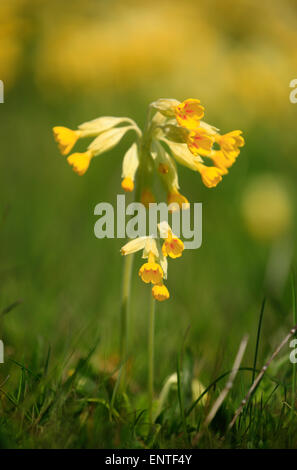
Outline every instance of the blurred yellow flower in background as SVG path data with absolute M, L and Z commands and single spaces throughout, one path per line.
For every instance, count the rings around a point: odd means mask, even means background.
M 70 10 L 68 5 L 59 1 L 43 2 L 39 0 L 11 0 L 0 2 L 0 49 L 1 79 L 12 85 L 15 81 L 25 53 L 26 69 L 31 70 L 38 87 L 47 94 L 51 91 L 95 93 L 102 91 L 111 94 L 137 90 L 143 94 L 145 100 L 150 101 L 153 96 L 163 95 L 165 86 L 167 95 L 178 96 L 190 95 L 202 97 L 213 114 L 221 114 L 221 109 L 233 102 L 235 108 L 242 110 L 242 125 L 251 122 L 256 118 L 268 117 L 273 120 L 288 107 L 288 85 L 297 62 L 297 7 L 289 0 L 279 2 L 272 0 L 269 5 L 252 0 L 229 0 L 225 1 L 215 0 L 188 1 L 187 6 L 176 0 L 142 2 L 131 0 L 125 2 L 113 1 L 111 5 L 101 1 L 87 0 L 83 2 L 74 0 Z M 24 37 L 30 30 L 30 43 L 27 47 Z
M 68 12 L 66 23 L 64 15 L 60 15 L 62 21 L 50 21 L 45 17 L 43 34 L 40 42 L 36 69 L 38 81 L 46 85 L 57 83 L 66 88 L 96 91 L 104 88 L 111 90 L 115 87 L 124 90 L 148 82 L 170 68 L 173 61 L 172 56 L 180 53 L 183 45 L 180 39 L 184 29 L 176 13 L 176 8 L 174 4 L 169 8 L 169 2 L 159 3 L 151 2 L 147 4 L 136 2 L 113 2 L 112 8 L 103 9 L 101 3 L 87 2 L 92 6 L 93 16 L 81 15 L 81 11 Z M 85 9 L 85 2 L 80 5 Z
M 262 241 L 272 241 L 277 239 L 288 232 L 292 223 L 293 209 L 290 195 L 284 182 L 278 177 L 271 174 L 263 174 L 252 179 L 248 184 L 243 194 L 242 201 L 242 214 L 247 228 L 250 234 L 255 238 Z
M 28 24 L 21 15 L 21 9 L 26 2 L 22 0 L 2 0 L 0 4 L 0 66 L 1 74 L 0 78 L 4 83 L 6 90 L 11 88 L 15 84 L 22 61 L 23 44 L 25 35 L 28 31 Z

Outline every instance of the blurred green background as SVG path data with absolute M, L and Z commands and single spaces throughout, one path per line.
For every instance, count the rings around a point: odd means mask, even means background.
M 206 109 L 205 120 L 226 132 L 240 128 L 247 142 L 235 165 L 216 189 L 207 189 L 202 184 L 199 175 L 179 166 L 180 191 L 191 201 L 203 202 L 203 243 L 199 250 L 185 252 L 183 258 L 169 264 L 168 286 L 171 299 L 157 306 L 156 327 L 156 391 L 160 390 L 164 379 L 176 369 L 176 355 L 187 327 L 192 325 L 187 341 L 194 353 L 197 377 L 208 384 L 216 369 L 223 370 L 233 357 L 244 333 L 252 335 L 244 362 L 250 365 L 253 357 L 259 310 L 264 295 L 268 299 L 264 319 L 260 355 L 262 361 L 292 325 L 290 271 L 296 260 L 296 124 L 297 106 L 289 102 L 289 83 L 297 74 L 297 6 L 294 0 L 261 2 L 254 0 L 161 1 L 35 0 L 0 0 L 0 77 L 5 87 L 5 103 L 0 105 L 1 186 L 1 218 L 0 311 L 19 299 L 21 304 L 2 319 L 0 337 L 4 341 L 6 357 L 26 362 L 38 349 L 43 356 L 51 344 L 53 361 L 58 360 L 71 350 L 80 356 L 99 336 L 100 342 L 94 361 L 107 370 L 118 361 L 120 298 L 123 261 L 119 251 L 124 240 L 97 240 L 94 235 L 94 206 L 101 201 L 115 202 L 120 190 L 121 161 L 132 137 L 127 136 L 116 149 L 94 160 L 88 172 L 82 177 L 77 176 L 59 153 L 52 135 L 52 127 L 59 124 L 74 128 L 82 122 L 104 115 L 129 116 L 143 126 L 148 104 L 160 97 L 199 98 Z M 134 267 L 130 334 L 131 380 L 135 392 L 146 385 L 146 365 L 147 306 L 151 291 L 139 280 L 137 272 L 142 260 L 137 256 Z M 8 361 L 0 369 L 0 380 L 7 376 Z

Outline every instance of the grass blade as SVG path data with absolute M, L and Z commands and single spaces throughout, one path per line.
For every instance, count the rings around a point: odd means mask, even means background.
M 234 414 L 233 418 L 228 427 L 228 431 L 231 430 L 246 404 L 248 403 L 250 398 L 255 391 L 262 379 L 266 371 L 272 362 L 279 353 L 288 342 L 291 338 L 291 337 L 295 335 L 297 330 L 297 323 L 290 331 L 278 346 L 275 350 L 271 356 L 262 368 L 260 372 L 255 379 L 253 383 L 245 397 L 242 401 L 241 404 Z
M 261 330 L 263 317 L 265 306 L 266 300 L 264 297 L 262 304 L 259 319 L 258 325 L 257 336 L 255 352 L 254 358 L 253 369 L 254 369 L 252 377 L 251 384 L 254 382 L 257 364 L 257 360 L 259 347 L 260 337 Z M 293 324 L 296 324 L 296 322 L 293 322 Z

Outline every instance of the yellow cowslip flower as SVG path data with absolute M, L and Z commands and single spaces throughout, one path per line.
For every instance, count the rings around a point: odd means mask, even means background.
M 213 150 L 209 156 L 209 157 L 212 161 L 215 167 L 219 168 L 223 173 L 221 174 L 228 174 L 228 168 L 229 168 L 233 165 L 236 160 L 235 157 L 233 160 L 226 158 L 225 154 L 220 150 Z
M 238 156 L 240 152 L 239 148 L 245 145 L 244 139 L 242 136 L 242 131 L 238 130 L 233 131 L 222 135 L 218 134 L 215 136 L 215 140 L 220 146 L 220 148 L 227 158 L 233 161 Z
M 222 180 L 222 176 L 228 173 L 227 169 L 231 167 L 240 152 L 240 147 L 244 146 L 244 140 L 239 130 L 233 131 L 223 135 L 219 134 L 219 129 L 201 120 L 204 114 L 204 109 L 199 100 L 192 99 L 188 99 L 181 103 L 171 99 L 161 99 L 154 102 L 151 106 L 158 111 L 154 118 L 155 124 L 155 140 L 162 143 L 166 144 L 173 158 L 179 163 L 193 170 L 201 173 L 203 183 L 209 188 L 213 188 Z M 178 187 L 176 186 L 169 189 L 168 194 L 168 200 L 178 199 L 180 201 Z M 202 157 L 208 157 L 212 159 L 214 167 L 205 167 Z M 154 149 L 151 156 L 157 161 Z M 214 144 L 219 144 L 219 150 L 214 149 Z M 157 152 L 161 153 L 159 146 Z
M 182 256 L 182 252 L 184 249 L 184 243 L 177 237 L 173 236 L 172 232 L 168 234 L 168 238 L 164 241 L 162 248 L 162 251 L 164 256 L 168 256 L 174 259 Z
M 167 267 L 168 265 L 167 258 L 164 254 L 160 244 L 161 238 L 169 237 L 172 233 L 172 238 L 176 238 L 167 222 L 164 221 L 157 225 L 160 236 L 160 239 L 149 236 L 139 237 L 126 243 L 121 250 L 122 255 L 130 255 L 138 251 L 143 250 L 142 258 L 147 259 L 147 262 L 143 264 L 139 270 L 139 275 L 143 282 L 153 284 L 152 294 L 156 300 L 162 301 L 169 298 L 169 293 L 163 282 L 167 277 Z M 171 258 L 181 256 L 171 256 L 170 253 L 174 255 L 175 247 L 172 251 L 170 248 L 168 253 Z M 181 249 L 179 244 L 179 250 Z
M 81 131 L 77 130 L 72 130 L 68 128 L 61 126 L 57 126 L 53 128 L 53 130 L 54 138 L 58 144 L 59 149 L 62 155 L 66 155 L 70 152 L 81 135 Z
M 169 292 L 167 288 L 162 282 L 159 283 L 153 286 L 152 290 L 152 294 L 155 299 L 159 301 L 161 301 L 168 300 L 170 296 Z
M 187 140 L 187 144 L 190 151 L 193 155 L 197 155 L 206 156 L 210 154 L 214 141 L 214 137 L 208 134 L 206 129 L 199 127 L 189 133 Z
M 148 258 L 148 262 L 142 265 L 139 271 L 139 275 L 143 281 L 143 282 L 148 283 L 156 284 L 160 283 L 163 278 L 163 271 L 161 267 L 158 263 L 155 262 L 155 255 L 151 252 L 150 251 Z
M 218 183 L 222 180 L 222 176 L 225 172 L 219 168 L 212 166 L 206 166 L 202 164 L 198 163 L 197 168 L 201 175 L 202 180 L 206 187 L 211 188 L 216 187 Z
M 54 138 L 58 144 L 59 149 L 62 155 L 67 155 L 72 149 L 76 143 L 79 138 L 88 137 L 95 137 L 100 134 L 122 123 L 127 122 L 132 125 L 136 124 L 129 118 L 105 117 L 101 117 L 84 123 L 79 125 L 77 130 L 73 130 L 66 127 L 60 126 L 55 126 L 53 129 Z
M 123 179 L 121 185 L 123 189 L 127 192 L 133 191 L 134 187 L 134 183 L 135 175 L 139 165 L 139 160 L 138 151 L 136 143 L 133 143 L 126 153 L 123 160 L 122 173 L 122 177 Z
M 171 228 L 166 221 L 163 221 L 158 224 L 158 228 L 161 238 L 165 239 L 162 246 L 162 252 L 165 257 L 169 256 L 174 259 L 181 256 L 184 249 L 184 243 L 173 233 Z
M 126 177 L 122 180 L 121 185 L 121 187 L 127 192 L 132 192 L 134 189 L 134 182 L 131 177 Z
M 82 153 L 74 153 L 67 158 L 68 163 L 72 166 L 75 172 L 80 175 L 84 174 L 88 168 L 92 158 L 112 149 L 116 145 L 129 130 L 134 130 L 139 137 L 142 135 L 140 130 L 134 121 L 129 118 L 120 118 L 107 116 L 98 118 L 79 125 L 77 130 L 73 130 L 61 126 L 57 126 L 53 128 L 54 137 L 57 142 L 62 155 L 67 155 L 71 150 L 79 138 L 90 137 L 95 137 L 88 147 L 86 152 Z M 136 144 L 133 144 L 124 157 L 123 168 L 124 177 L 130 178 L 133 182 L 138 165 L 138 156 Z M 129 179 L 125 186 L 132 186 Z M 118 126 L 124 123 L 128 123 L 128 125 L 119 127 Z
M 154 171 L 158 174 L 166 190 L 168 204 L 172 204 L 171 210 L 190 208 L 188 200 L 180 191 L 176 162 L 185 166 L 201 174 L 202 182 L 209 188 L 213 188 L 222 180 L 222 176 L 228 174 L 228 169 L 232 166 L 239 154 L 244 142 L 242 131 L 236 130 L 223 134 L 215 127 L 203 121 L 204 109 L 199 99 L 188 98 L 182 102 L 174 99 L 161 98 L 150 104 L 147 123 L 143 134 L 132 119 L 124 117 L 103 116 L 81 124 L 74 130 L 59 126 L 53 128 L 55 138 L 63 155 L 68 155 L 79 138 L 91 137 L 93 139 L 84 153 L 73 153 L 67 160 L 77 174 L 82 175 L 86 172 L 92 158 L 110 150 L 117 145 L 126 133 L 131 130 L 136 131 L 136 140 L 124 155 L 122 166 L 122 178 L 121 185 L 125 192 L 132 192 L 135 187 L 136 172 L 140 170 L 139 185 L 139 199 L 147 207 L 156 201 L 152 191 Z M 205 166 L 205 158 L 212 159 L 212 166 Z M 215 143 L 219 148 L 215 149 Z
M 196 129 L 199 125 L 200 121 L 204 115 L 204 107 L 200 104 L 200 100 L 196 99 L 187 99 L 175 107 L 175 116 L 177 121 L 179 125 L 188 129 Z
M 72 166 L 74 171 L 79 175 L 83 175 L 87 170 L 94 155 L 91 151 L 87 151 L 83 153 L 74 153 L 70 155 L 67 159 L 68 163 Z

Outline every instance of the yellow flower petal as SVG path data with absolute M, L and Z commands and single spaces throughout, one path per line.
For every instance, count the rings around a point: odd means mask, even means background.
M 232 166 L 236 159 L 227 159 L 223 151 L 219 150 L 217 151 L 213 151 L 210 156 L 212 160 L 214 165 L 218 168 L 222 170 L 223 174 L 227 174 L 228 172 L 228 168 Z
M 152 294 L 155 299 L 159 301 L 163 301 L 168 299 L 170 296 L 169 292 L 167 288 L 163 283 L 159 283 L 159 284 L 153 286 L 152 290 Z
M 86 152 L 82 153 L 75 153 L 71 155 L 67 158 L 68 163 L 73 167 L 73 169 L 77 174 L 82 175 L 86 172 L 90 164 L 91 159 L 93 158 L 93 154 L 90 150 Z
M 128 177 L 127 177 L 123 179 L 121 183 L 122 188 L 127 192 L 132 192 L 134 188 L 134 183 L 132 179 Z
M 138 149 L 136 143 L 133 143 L 126 153 L 123 159 L 122 170 L 122 175 L 121 175 L 123 179 L 121 185 L 124 190 L 128 192 L 133 191 L 134 187 L 134 183 L 135 175 L 139 165 Z
M 182 253 L 184 249 L 184 243 L 178 238 L 170 235 L 164 242 L 162 248 L 162 252 L 164 256 L 168 256 L 174 259 L 182 256 Z
M 143 282 L 148 283 L 157 284 L 161 282 L 163 278 L 163 271 L 161 267 L 157 262 L 148 262 L 142 265 L 139 271 L 139 275 L 143 281 Z
M 224 173 L 222 169 L 212 166 L 209 167 L 202 164 L 200 164 L 196 166 L 199 172 L 200 172 L 201 176 L 203 182 L 206 187 L 211 188 L 216 187 L 218 183 L 222 180 L 222 176 Z
M 206 156 L 210 154 L 214 141 L 214 137 L 208 134 L 204 128 L 198 128 L 194 131 L 191 131 L 188 137 L 187 142 L 188 147 L 190 151 L 193 155 L 199 155 Z
M 53 128 L 53 130 L 54 138 L 58 144 L 59 149 L 62 155 L 67 155 L 71 150 L 77 141 L 80 136 L 80 131 L 77 131 L 69 129 L 65 127 L 59 126 L 57 126 Z
M 239 155 L 240 151 L 240 147 L 242 147 L 245 143 L 243 138 L 241 135 L 243 131 L 237 130 L 222 135 L 216 134 L 215 140 L 220 146 L 220 150 L 224 153 L 225 157 L 233 161 L 234 163 L 234 159 Z
M 175 109 L 175 116 L 177 121 L 179 125 L 188 129 L 194 129 L 198 127 L 200 119 L 204 116 L 204 107 L 200 104 L 200 100 L 194 99 L 188 99 L 177 105 Z

